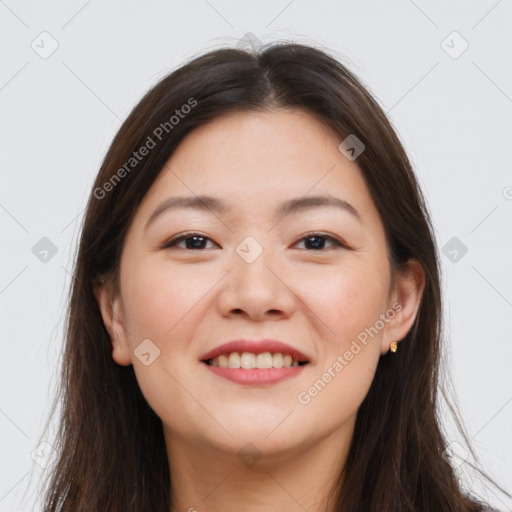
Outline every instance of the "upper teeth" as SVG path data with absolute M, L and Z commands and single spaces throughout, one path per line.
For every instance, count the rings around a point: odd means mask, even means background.
M 294 361 L 291 355 L 284 355 L 281 353 L 274 353 L 266 352 L 258 354 L 247 352 L 239 353 L 234 351 L 233 353 L 221 355 L 210 360 L 212 365 L 227 368 L 235 368 L 250 369 L 255 368 L 262 369 L 288 367 L 294 367 L 298 366 L 298 361 Z

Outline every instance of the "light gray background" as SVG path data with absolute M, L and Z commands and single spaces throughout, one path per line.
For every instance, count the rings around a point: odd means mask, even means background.
M 512 359 L 512 278 L 511 267 L 512 175 L 510 157 L 512 126 L 512 1 L 446 2 L 439 0 L 350 1 L 260 0 L 251 3 L 228 0 L 156 1 L 88 1 L 48 2 L 0 0 L 0 170 L 0 223 L 2 238 L 0 277 L 1 338 L 0 377 L 0 512 L 32 510 L 34 490 L 43 472 L 51 450 L 38 444 L 49 437 L 42 435 L 59 368 L 65 302 L 79 228 L 88 193 L 109 144 L 125 116 L 152 84 L 196 53 L 228 44 L 234 46 L 249 31 L 263 42 L 286 39 L 319 44 L 331 49 L 369 87 L 394 123 L 414 165 L 431 209 L 440 248 L 455 237 L 469 249 L 465 255 L 454 245 L 441 254 L 445 300 L 446 335 L 450 340 L 454 382 L 468 432 L 485 468 L 511 492 L 512 488 L 512 380 L 510 367 Z M 44 263 L 31 250 L 42 237 L 50 238 L 58 252 Z M 479 487 L 500 510 L 512 510 L 512 502 Z M 51 46 L 58 43 L 56 51 L 44 59 Z

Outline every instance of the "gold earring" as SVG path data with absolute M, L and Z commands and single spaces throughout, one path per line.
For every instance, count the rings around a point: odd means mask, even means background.
M 390 344 L 390 348 L 391 352 L 395 353 L 397 350 L 397 343 L 398 342 L 394 341 Z

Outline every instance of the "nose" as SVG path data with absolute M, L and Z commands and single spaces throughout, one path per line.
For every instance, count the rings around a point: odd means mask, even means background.
M 255 261 L 248 263 L 236 253 L 234 255 L 232 268 L 224 279 L 217 303 L 219 311 L 223 316 L 244 316 L 255 321 L 285 319 L 290 317 L 296 308 L 297 298 L 292 289 L 293 283 L 292 276 L 283 270 L 279 264 L 264 251 Z

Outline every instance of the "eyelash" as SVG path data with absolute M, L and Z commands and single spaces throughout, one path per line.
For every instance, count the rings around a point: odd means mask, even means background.
M 178 243 L 197 236 L 207 240 L 211 240 L 210 238 L 205 236 L 200 233 L 194 232 L 179 235 L 171 239 L 164 243 L 161 249 L 168 249 L 175 248 Z M 317 232 L 312 232 L 304 235 L 298 242 L 302 242 L 304 240 L 315 237 L 319 237 L 323 238 L 332 242 L 339 248 L 343 248 L 348 249 L 348 245 L 344 243 L 340 240 L 335 237 L 325 234 Z M 324 252 L 328 249 L 312 249 L 307 252 Z M 184 248 L 185 250 L 190 251 L 203 251 L 206 249 L 188 249 Z

